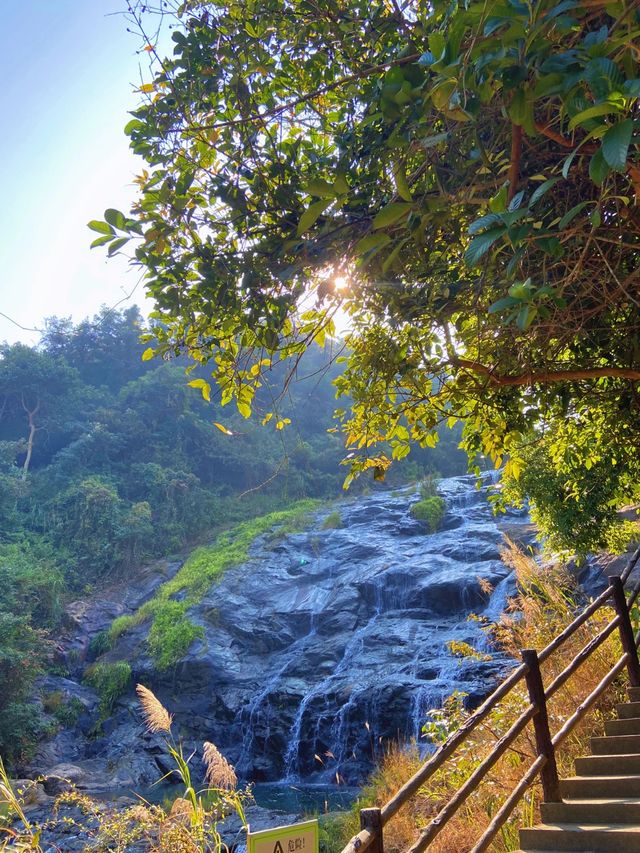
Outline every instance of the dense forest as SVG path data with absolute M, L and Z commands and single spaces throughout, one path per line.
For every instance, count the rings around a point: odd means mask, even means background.
M 335 402 L 332 381 L 341 371 L 329 352 L 316 348 L 306 353 L 294 378 L 276 370 L 260 391 L 265 410 L 277 408 L 279 421 L 292 420 L 284 430 L 276 419 L 262 426 L 259 419 L 244 420 L 235 409 L 204 400 L 197 383 L 198 372 L 185 376 L 186 361 L 144 361 L 140 338 L 143 322 L 137 307 L 121 311 L 106 310 L 76 326 L 68 319 L 50 318 L 38 346 L 6 345 L 0 348 L 0 755 L 17 756 L 39 737 L 41 723 L 30 699 L 35 677 L 51 664 L 53 647 L 49 639 L 62 622 L 66 600 L 82 597 L 159 556 L 183 552 L 227 524 L 274 510 L 303 497 L 334 499 L 341 495 L 345 471 L 339 464 L 345 452 L 340 437 L 329 431 Z M 435 471 L 444 476 L 464 472 L 467 458 L 457 447 L 460 432 L 446 430 L 438 447 L 423 450 L 393 471 L 397 482 Z M 354 484 L 353 490 L 371 487 L 371 481 Z

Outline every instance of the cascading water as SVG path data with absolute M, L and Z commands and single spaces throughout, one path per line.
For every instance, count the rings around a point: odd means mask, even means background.
M 473 611 L 492 621 L 498 618 L 513 584 L 497 552 L 502 536 L 485 498 L 489 480 L 478 490 L 472 477 L 442 480 L 439 487 L 448 508 L 442 530 L 429 536 L 408 512 L 418 493 L 381 494 L 344 504 L 340 510 L 344 527 L 325 531 L 317 528 L 290 538 L 276 551 L 305 570 L 297 572 L 305 588 L 314 583 L 312 628 L 274 658 L 280 665 L 266 672 L 264 686 L 241 712 L 243 743 L 239 766 L 248 776 L 255 775 L 251 754 L 258 750 L 263 755 L 284 741 L 276 775 L 289 780 L 340 776 L 353 781 L 369 763 L 380 741 L 399 736 L 419 737 L 429 709 L 439 707 L 454 688 L 471 694 L 471 702 L 488 690 L 492 677 L 507 664 L 499 655 L 490 661 L 456 658 L 448 649 L 451 642 L 467 643 L 488 653 L 491 649 L 484 630 L 466 617 Z M 282 717 L 272 745 L 268 726 L 258 739 L 253 734 L 265 706 L 271 711 L 274 700 Z M 305 690 L 291 689 L 302 661 L 308 662 Z M 299 608 L 303 598 L 290 589 L 286 596 L 293 608 Z M 482 591 L 479 577 L 495 586 L 491 596 Z M 324 650 L 328 659 L 317 666 Z
M 186 748 L 199 752 L 203 740 L 215 742 L 243 778 L 256 782 L 288 780 L 323 781 L 340 779 L 349 784 L 362 781 L 386 741 L 420 736 L 426 715 L 454 690 L 467 693 L 469 705 L 479 701 L 511 663 L 491 649 L 481 625 L 467 618 L 472 611 L 489 620 L 497 619 L 512 588 L 508 569 L 500 559 L 501 529 L 485 498 L 492 482 L 488 476 L 478 491 L 474 477 L 442 479 L 438 487 L 447 504 L 441 530 L 431 535 L 409 512 L 419 495 L 417 490 L 385 491 L 339 503 L 342 527 L 323 529 L 328 510 L 319 512 L 306 531 L 276 540 L 269 536 L 255 542 L 248 563 L 228 570 L 188 615 L 203 631 L 173 672 L 159 673 L 144 658 L 146 625 L 125 633 L 111 652 L 115 659 L 137 660 L 136 679 L 151 686 L 174 714 Z M 132 745 L 142 738 L 135 714 L 124 708 L 101 742 L 77 742 L 73 760 L 92 760 L 98 749 L 113 762 L 120 762 L 135 784 L 157 779 L 154 747 L 134 770 L 131 766 Z M 452 655 L 451 644 L 469 644 L 486 652 L 481 659 Z M 526 529 L 526 517 L 508 519 L 510 535 Z

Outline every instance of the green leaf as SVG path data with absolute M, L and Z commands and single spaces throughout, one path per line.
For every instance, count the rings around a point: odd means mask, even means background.
M 505 233 L 506 229 L 503 225 L 502 227 L 491 229 L 474 238 L 469 245 L 465 253 L 465 260 L 468 266 L 474 266 L 487 253 L 490 247 Z
M 571 119 L 569 123 L 569 130 L 573 130 L 578 126 L 591 119 L 601 116 L 613 114 L 620 112 L 620 106 L 607 102 L 594 105 L 580 112 Z
M 407 179 L 403 162 L 396 162 L 393 169 L 397 193 L 405 202 L 411 202 L 412 198 L 411 191 Z
M 454 77 L 438 82 L 431 91 L 431 98 L 436 109 L 443 111 L 448 109 L 451 98 L 457 87 L 457 81 Z
M 311 204 L 304 212 L 300 218 L 297 230 L 297 235 L 300 236 L 310 229 L 329 206 L 331 203 L 331 199 L 327 199 Z
M 509 296 L 501 299 L 489 306 L 488 311 L 491 314 L 501 312 L 505 310 L 511 309 L 522 301 L 510 296 Z
M 334 182 L 333 187 L 335 193 L 341 194 L 345 194 L 349 192 L 349 185 L 346 178 L 343 174 L 339 174 Z
M 529 327 L 535 318 L 537 311 L 536 307 L 531 305 L 524 305 L 518 313 L 516 322 L 519 328 L 524 331 Z
M 237 408 L 242 417 L 246 419 L 250 418 L 251 414 L 251 406 L 245 402 L 237 401 Z
M 397 202 L 389 204 L 380 210 L 373 220 L 372 227 L 376 229 L 387 227 L 394 224 L 403 218 L 407 218 L 412 209 L 412 204 Z
M 548 192 L 561 178 L 556 177 L 546 180 L 541 184 L 540 184 L 532 194 L 529 202 L 530 206 L 534 204 Z
M 155 353 L 155 351 L 152 347 L 148 347 L 150 348 L 145 349 L 141 357 L 142 361 L 146 361 L 150 360 L 154 357 Z
M 391 242 L 391 237 L 385 233 L 373 233 L 367 235 L 357 242 L 354 249 L 360 256 L 373 249 L 381 248 Z
M 524 197 L 524 191 L 519 191 L 521 192 L 516 193 L 512 199 L 508 206 L 508 211 L 511 212 L 518 210 L 521 204 Z
M 436 31 L 430 34 L 428 38 L 429 49 L 437 61 L 442 57 L 446 44 L 445 36 L 441 33 Z
M 574 159 L 580 151 L 580 149 L 576 147 L 571 153 L 565 160 L 563 164 L 562 171 L 562 175 L 565 180 L 568 176 L 569 171 Z
M 504 212 L 507 206 L 508 190 L 506 184 L 489 200 L 489 210 L 496 213 Z
M 584 201 L 577 204 L 568 211 L 562 218 L 558 224 L 558 229 L 562 230 L 588 205 L 592 203 L 591 201 Z
M 104 214 L 105 220 L 116 229 L 123 230 L 126 224 L 126 219 L 122 213 L 115 209 L 107 209 Z
M 449 132 L 442 132 L 432 136 L 423 138 L 421 141 L 422 146 L 427 149 L 446 141 L 449 136 Z
M 613 169 L 617 171 L 621 171 L 625 168 L 627 159 L 628 151 L 633 132 L 633 119 L 629 118 L 616 124 L 607 131 L 602 140 L 602 150 L 603 156 L 607 164 Z
M 124 131 L 125 135 L 130 136 L 135 130 L 142 129 L 145 127 L 144 123 L 138 119 L 134 118 L 128 122 L 125 126 Z
M 473 236 L 485 230 L 490 226 L 501 222 L 501 216 L 497 213 L 489 213 L 472 222 L 469 226 L 468 231 L 469 236 Z
M 623 88 L 624 93 L 630 97 L 634 97 L 635 98 L 640 97 L 640 78 L 633 78 L 625 81 Z
M 116 236 L 112 227 L 106 222 L 95 220 L 93 220 L 88 223 L 88 227 L 92 230 L 104 235 Z
M 314 179 L 308 183 L 305 189 L 308 194 L 321 198 L 334 199 L 337 193 L 330 184 L 323 180 L 319 179 Z
M 129 242 L 130 238 L 128 237 L 123 237 L 112 241 L 109 246 L 108 252 L 108 256 L 112 256 L 116 254 L 125 244 Z
M 198 378 L 190 381 L 188 385 L 195 388 L 200 389 L 203 397 L 207 402 L 210 402 L 211 386 L 206 380 Z
M 610 169 L 604 158 L 602 150 L 601 148 L 591 158 L 589 165 L 589 175 L 591 179 L 596 185 L 601 186 L 609 173 Z
M 408 242 L 410 238 L 405 238 L 397 243 L 395 247 L 389 254 L 385 259 L 382 265 L 382 269 L 385 274 L 396 260 L 400 252 L 404 245 Z
M 107 235 L 104 235 L 95 239 L 90 245 L 91 249 L 105 244 L 110 242 L 113 238 L 111 234 Z

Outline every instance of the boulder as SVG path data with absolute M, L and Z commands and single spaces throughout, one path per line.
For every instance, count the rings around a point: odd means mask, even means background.
M 15 779 L 10 781 L 13 792 L 18 798 L 24 810 L 27 811 L 42 807 L 50 802 L 50 798 L 45 792 L 44 788 L 41 782 L 37 780 L 27 779 Z
M 49 774 L 43 778 L 43 787 L 46 794 L 51 797 L 56 797 L 73 789 L 73 785 L 63 777 L 52 774 Z

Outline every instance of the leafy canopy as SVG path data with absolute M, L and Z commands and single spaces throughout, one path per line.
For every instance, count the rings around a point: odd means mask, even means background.
M 640 14 L 635 3 L 592 0 L 446 0 L 217 0 L 165 4 L 161 22 L 170 26 L 174 50 L 167 58 L 156 46 L 158 18 L 132 0 L 128 13 L 152 60 L 150 80 L 140 88 L 142 102 L 126 127 L 133 149 L 145 159 L 137 200 L 129 217 L 112 209 L 91 226 L 112 255 L 133 240 L 133 261 L 144 268 L 158 326 L 146 356 L 188 354 L 198 365 L 210 364 L 224 404 L 234 400 L 240 413 L 248 418 L 262 376 L 276 359 L 296 359 L 312 340 L 323 344 L 339 307 L 349 320 L 347 365 L 336 387 L 350 404 L 337 412 L 348 447 L 352 475 L 371 467 L 381 477 L 391 460 L 376 446 L 388 441 L 395 459 L 407 455 L 411 441 L 433 445 L 439 422 L 464 419 L 467 451 L 487 455 L 516 479 L 525 463 L 521 447 L 547 433 L 553 435 L 552 463 L 569 454 L 567 492 L 585 490 L 583 462 L 627 465 L 626 472 L 638 471 L 638 386 L 640 371 L 638 260 L 640 176 L 638 126 Z M 620 483 L 634 477 L 609 477 L 616 486 L 602 500 L 616 500 Z M 610 453 L 609 445 L 625 447 L 625 455 Z M 596 443 L 579 440 L 584 430 Z

